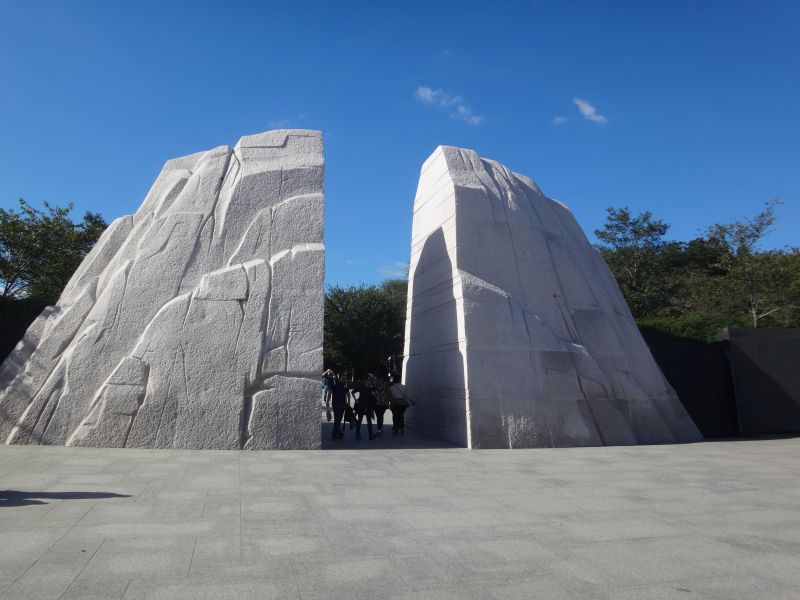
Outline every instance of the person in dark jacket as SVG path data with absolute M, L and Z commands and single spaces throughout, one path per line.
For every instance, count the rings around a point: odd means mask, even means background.
M 390 409 L 390 398 L 388 392 L 388 387 L 389 383 L 385 380 L 377 378 L 373 378 L 374 386 L 374 392 L 376 399 L 374 410 L 375 414 L 377 428 L 376 437 L 381 437 L 383 433 L 384 416 L 386 411 Z
M 373 434 L 373 428 L 374 412 L 376 401 L 374 380 L 370 377 L 359 382 L 352 390 L 358 394 L 354 408 L 357 420 L 356 429 L 356 438 L 361 439 L 361 425 L 365 416 L 367 421 L 367 428 L 369 436 L 369 440 L 373 440 L 377 436 Z
M 349 404 L 349 399 L 352 398 L 351 387 L 348 381 L 348 373 L 345 371 L 341 371 L 331 387 L 332 406 L 334 414 L 334 424 L 333 428 L 332 439 L 337 440 L 343 439 L 344 435 L 342 424 L 345 409 Z

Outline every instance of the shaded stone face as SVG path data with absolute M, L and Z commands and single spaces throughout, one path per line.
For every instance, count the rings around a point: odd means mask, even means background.
M 532 180 L 468 150 L 440 146 L 422 167 L 414 209 L 404 367 L 404 381 L 418 402 L 406 419 L 432 433 L 471 448 L 498 448 L 665 443 L 702 439 L 698 431 L 654 361 L 605 262 L 588 241 L 567 206 L 544 196 Z
M 323 160 L 321 132 L 305 130 L 279 130 L 242 138 L 233 149 L 226 146 L 168 161 L 137 213 L 114 220 L 71 279 L 56 306 L 45 310 L 0 369 L 0 440 L 6 443 L 59 444 L 83 446 L 249 449 L 319 447 L 318 374 L 322 368 L 324 249 L 323 242 Z

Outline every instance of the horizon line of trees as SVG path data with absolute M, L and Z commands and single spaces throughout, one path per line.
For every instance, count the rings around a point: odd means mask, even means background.
M 654 216 L 649 210 L 636 215 L 627 207 L 608 207 L 605 225 L 594 232 L 598 242 L 595 246 L 603 256 L 646 339 L 679 339 L 704 342 L 716 341 L 725 327 L 800 327 L 800 252 L 797 247 L 771 250 L 760 250 L 761 242 L 777 219 L 775 209 L 782 203 L 772 199 L 756 216 L 708 226 L 698 238 L 683 242 L 666 238 L 670 225 Z M 328 286 L 325 293 L 325 367 L 348 368 L 360 375 L 385 368 L 385 358 L 403 353 L 407 280 L 391 279 L 378 284 L 342 286 L 335 284 Z
M 776 209 L 782 202 L 771 199 L 755 216 L 707 226 L 700 236 L 685 242 L 667 239 L 670 226 L 647 210 L 636 215 L 627 207 L 608 207 L 604 227 L 594 230 L 598 248 L 610 268 L 642 332 L 703 341 L 715 341 L 724 327 L 800 327 L 800 249 L 796 246 L 767 250 L 761 248 L 764 237 L 777 220 Z M 69 217 L 74 205 L 59 207 L 45 203 L 40 211 L 20 198 L 18 210 L 0 208 L 0 307 L 4 322 L 23 312 L 34 317 L 45 305 L 54 304 L 71 276 L 108 225 L 99 213 L 86 212 L 77 223 Z M 389 279 L 379 284 L 342 286 L 334 283 L 325 289 L 325 366 L 347 367 L 361 374 L 386 369 L 386 359 L 403 353 L 407 284 L 405 279 Z

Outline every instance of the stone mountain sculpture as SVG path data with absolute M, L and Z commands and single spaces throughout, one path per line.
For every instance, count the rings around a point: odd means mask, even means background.
M 502 448 L 683 442 L 702 438 L 659 369 L 641 336 L 612 275 L 598 252 L 591 246 L 567 206 L 544 196 L 533 181 L 469 150 L 440 146 L 422 167 L 414 210 L 403 381 L 420 402 L 409 414 L 415 424 L 456 443 L 473 448 Z
M 168 161 L 137 213 L 114 220 L 71 279 L 57 304 L 42 312 L 0 370 L 0 441 L 17 443 L 126 447 L 253 449 L 319 447 L 318 375 L 322 367 L 324 246 L 323 241 L 323 157 L 320 131 L 280 130 L 242 138 L 233 149 L 226 146 Z

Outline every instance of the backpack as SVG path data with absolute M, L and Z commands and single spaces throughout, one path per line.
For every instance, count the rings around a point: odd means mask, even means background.
M 409 406 L 414 404 L 414 403 L 409 394 L 405 385 L 398 383 L 393 383 L 388 389 L 388 394 L 391 399 L 391 403 L 401 406 Z
M 374 390 L 374 394 L 376 399 L 375 405 L 379 407 L 389 407 L 391 400 L 388 393 L 386 382 L 382 381 L 378 381 Z

